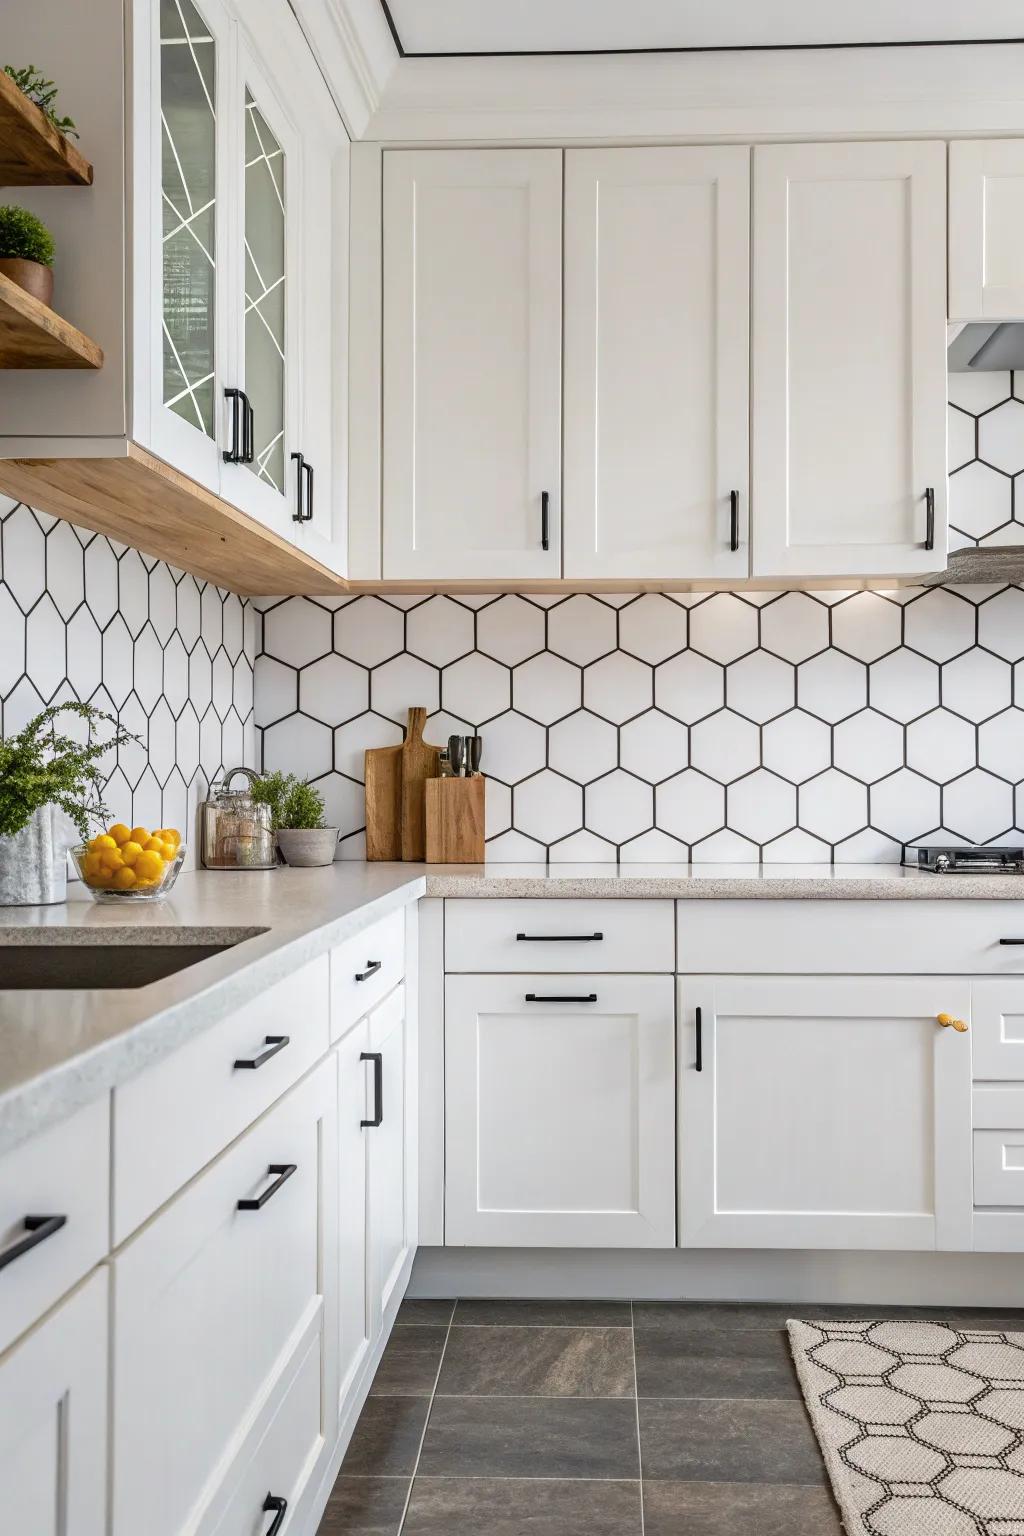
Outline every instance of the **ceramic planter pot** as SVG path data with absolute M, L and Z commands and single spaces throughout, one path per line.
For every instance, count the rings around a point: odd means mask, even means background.
M 67 896 L 67 849 L 77 837 L 64 814 L 52 804 L 37 810 L 26 827 L 12 837 L 0 837 L 0 906 L 53 904 L 65 901 Z
M 25 291 L 46 305 L 50 305 L 52 299 L 54 278 L 52 268 L 41 263 L 22 258 L 6 257 L 0 259 L 0 272 Z
M 329 828 L 315 829 L 279 829 L 276 835 L 279 849 L 286 862 L 291 866 L 313 867 L 326 866 L 333 863 L 339 837 L 339 828 Z

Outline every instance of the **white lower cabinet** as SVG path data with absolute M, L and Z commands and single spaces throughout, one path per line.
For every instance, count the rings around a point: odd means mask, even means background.
M 414 1204 L 417 1181 L 412 1175 L 411 1158 L 415 1140 L 410 1123 L 407 1021 L 404 987 L 399 987 L 369 1016 L 369 1054 L 373 1071 L 371 1124 L 366 1127 L 369 1201 L 370 1270 L 373 1304 L 378 1325 L 394 1307 L 397 1289 L 403 1278 L 410 1249 L 415 1245 L 415 1221 Z
M 570 1247 L 672 1247 L 675 1243 L 674 1005 L 670 976 L 520 975 L 448 976 L 446 983 L 445 1064 L 446 1187 L 445 1238 L 447 1245 Z
M 255 1440 L 263 1434 L 298 1350 L 315 1337 L 321 1372 L 317 1433 L 301 1447 L 306 1480 L 315 1481 L 309 1446 L 333 1447 L 337 1415 L 333 1284 L 336 1270 L 336 1097 L 333 1067 L 326 1061 L 267 1113 L 114 1256 L 113 1529 L 115 1536 L 179 1536 L 215 1530 Z
M 680 1240 L 683 1246 L 756 1248 L 969 1249 L 972 1243 L 971 1034 L 937 1023 L 939 1013 L 970 1023 L 971 983 L 963 978 L 903 977 L 703 977 L 682 978 L 679 999 Z
M 343 1405 L 359 1376 L 373 1339 L 373 1321 L 370 1308 L 367 1231 L 369 1211 L 367 1181 L 366 1121 L 373 1113 L 367 1089 L 366 1055 L 369 1049 L 369 1023 L 365 1017 L 347 1031 L 334 1052 L 338 1080 L 339 1336 L 339 1402 Z
M 107 1270 L 102 1268 L 5 1356 L 0 1366 L 0 1483 L 4 1490 L 4 1528 L 18 1536 L 105 1536 L 107 1529 L 106 1492 L 107 1446 Z

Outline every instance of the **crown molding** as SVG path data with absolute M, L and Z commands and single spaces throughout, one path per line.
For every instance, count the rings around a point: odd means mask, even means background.
M 361 135 L 380 143 L 459 142 L 688 141 L 822 136 L 934 136 L 1024 133 L 1024 43 L 626 56 L 441 59 L 398 60 Z
M 357 140 L 363 137 L 373 116 L 380 108 L 384 94 L 399 61 L 399 56 L 378 0 L 289 0 L 327 82 L 350 137 Z

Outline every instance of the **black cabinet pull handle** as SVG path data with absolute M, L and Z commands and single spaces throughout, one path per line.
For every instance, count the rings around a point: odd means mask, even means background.
M 249 1211 L 260 1210 L 278 1191 L 282 1186 L 297 1170 L 297 1164 L 274 1164 L 268 1166 L 268 1175 L 276 1175 L 275 1179 L 259 1197 L 240 1199 L 237 1203 L 237 1209 L 241 1211 Z
M 297 465 L 296 488 L 296 509 L 291 520 L 299 523 L 306 521 L 304 510 L 304 499 L 305 483 L 304 470 L 305 462 L 303 453 L 296 451 L 291 453 L 290 458 Z
M 1002 946 L 1020 946 L 1024 945 L 1024 938 L 1000 938 L 999 943 Z
M 382 968 L 382 962 L 376 960 L 367 962 L 367 967 L 364 971 L 355 973 L 354 979 L 357 983 L 363 982 Z
M 516 935 L 516 942 L 579 942 L 583 943 L 603 941 L 605 935 L 600 930 L 590 934 L 558 934 L 532 935 L 519 931 Z
M 926 510 L 926 526 L 925 549 L 930 551 L 934 549 L 935 543 L 935 493 L 933 487 L 928 487 L 925 492 Z
M 695 1046 L 695 1071 L 702 1072 L 702 1010 L 699 1005 L 695 1010 L 695 1033 L 696 1037 Z
M 306 478 L 306 488 L 304 521 L 308 522 L 313 519 L 313 494 L 314 472 L 313 465 L 307 460 L 303 460 L 303 472 Z
M 30 1215 L 22 1218 L 26 1236 L 18 1240 L 0 1253 L 0 1270 L 42 1243 L 66 1225 L 67 1217 L 63 1215 L 42 1216 L 38 1215 Z
M 225 398 L 232 400 L 232 423 L 230 448 L 223 451 L 224 462 L 252 464 L 254 457 L 254 412 L 245 390 L 231 387 L 224 390 Z M 242 408 L 242 420 L 241 443 L 239 445 L 239 419 L 238 414 L 239 404 Z
M 737 552 L 739 548 L 739 492 L 733 489 L 730 493 L 730 552 Z
M 598 1001 L 596 992 L 583 995 L 544 995 L 527 993 L 524 1000 L 529 1003 L 594 1003 Z
M 243 407 L 243 438 L 241 463 L 252 464 L 254 460 L 254 410 L 245 391 L 239 391 L 240 396 Z
M 224 461 L 230 463 L 241 463 L 241 450 L 239 440 L 239 404 L 241 397 L 241 391 L 236 388 L 225 387 L 224 392 L 224 397 L 232 402 L 231 420 L 231 440 L 230 447 L 224 450 L 222 456 Z
M 250 1058 L 239 1058 L 234 1061 L 233 1065 L 235 1069 L 250 1069 L 257 1070 L 290 1043 L 290 1037 L 286 1035 L 265 1036 L 265 1044 L 263 1048 Z
M 288 1506 L 286 1498 L 267 1493 L 262 1508 L 264 1513 L 275 1512 L 275 1518 L 263 1536 L 277 1536 L 283 1525 Z
M 541 495 L 541 546 L 544 551 L 549 550 L 549 493 L 545 490 Z
M 359 1126 L 375 1128 L 381 1125 L 383 1117 L 383 1073 L 382 1054 L 378 1052 L 362 1052 L 360 1056 L 360 1061 L 372 1061 L 374 1065 L 374 1089 L 375 1113 L 373 1119 L 362 1119 Z

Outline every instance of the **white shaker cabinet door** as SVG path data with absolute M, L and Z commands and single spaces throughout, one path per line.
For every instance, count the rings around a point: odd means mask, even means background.
M 954 142 L 949 145 L 949 312 L 951 320 L 1019 320 L 1024 313 L 1024 139 Z
M 565 575 L 570 578 L 745 577 L 748 571 L 749 272 L 749 150 L 744 147 L 571 149 L 566 156 L 565 227 Z
M 339 1374 L 339 1398 L 342 1414 L 353 1387 L 358 1380 L 374 1336 L 368 1284 L 368 1211 L 366 1123 L 375 1115 L 366 1062 L 369 1045 L 369 1026 L 365 1018 L 347 1032 L 336 1050 L 338 1074 L 338 1123 L 339 1273 L 338 1277 L 340 1369 Z
M 561 235 L 562 221 L 561 151 L 549 149 L 386 151 L 383 161 L 383 576 L 387 579 L 543 578 L 560 576 Z
M 445 1241 L 448 1246 L 605 1247 L 674 1247 L 675 1241 L 673 982 L 669 976 L 522 975 L 449 976 L 446 983 L 445 1062 L 446 1167 Z
M 939 1013 L 970 1023 L 970 982 L 961 978 L 905 977 L 758 978 L 690 977 L 679 982 L 680 1235 L 683 1247 L 867 1249 L 969 1249 L 971 1245 L 971 1034 L 938 1024 Z
M 4 1487 L 5 1530 L 20 1536 L 103 1536 L 107 1532 L 106 1489 L 107 1441 L 107 1271 L 103 1267 L 7 1354 L 0 1365 L 0 1478 Z
M 411 1248 L 415 1247 L 415 1193 L 417 1185 L 412 1159 L 415 1153 L 415 1134 L 411 1138 L 413 1085 L 408 1069 L 409 1037 L 404 986 L 399 986 L 369 1017 L 369 1050 L 374 1076 L 371 1091 L 370 1123 L 366 1129 L 366 1154 L 369 1173 L 369 1230 L 371 1249 L 372 1300 L 376 1328 L 392 1320 Z
M 916 573 L 944 568 L 946 553 L 946 261 L 945 146 L 940 143 L 860 143 L 758 146 L 754 151 L 752 470 L 753 575 L 766 577 Z

